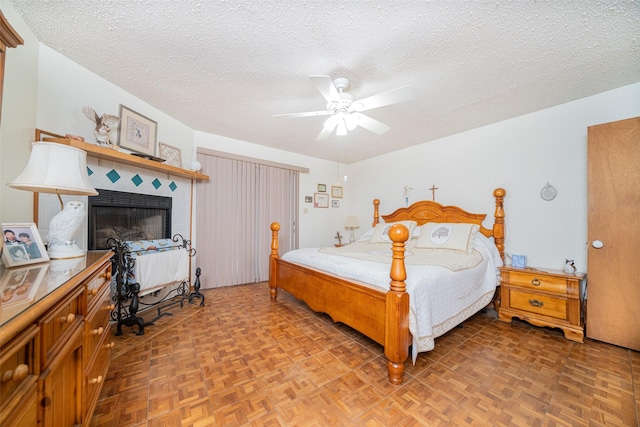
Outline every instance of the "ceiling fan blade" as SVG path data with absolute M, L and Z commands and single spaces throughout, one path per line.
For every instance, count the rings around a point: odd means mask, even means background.
M 321 94 L 325 99 L 327 103 L 334 102 L 340 102 L 341 98 L 338 91 L 335 86 L 332 80 L 329 76 L 321 75 L 311 75 L 310 78 Z
M 337 116 L 333 115 L 326 120 L 320 133 L 316 139 L 316 141 L 318 141 L 326 139 L 331 135 L 333 131 L 336 127 L 338 123 Z
M 327 111 L 313 111 L 313 112 L 291 113 L 285 114 L 281 114 L 273 115 L 272 117 L 290 118 L 305 117 L 318 116 L 322 116 L 331 114 L 331 112 Z
M 406 86 L 394 89 L 356 101 L 351 104 L 350 110 L 355 111 L 364 111 L 389 105 L 414 99 L 414 95 L 411 86 Z
M 381 122 L 363 114 L 359 114 L 358 120 L 357 124 L 362 127 L 366 129 L 379 135 L 381 135 L 390 130 L 390 127 Z

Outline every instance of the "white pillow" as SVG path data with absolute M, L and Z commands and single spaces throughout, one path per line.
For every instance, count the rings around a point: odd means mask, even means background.
M 446 249 L 470 253 L 473 249 L 473 243 L 479 228 L 478 224 L 458 223 L 427 223 L 422 226 L 421 234 L 415 246 L 417 248 L 440 249 Z
M 368 241 L 370 239 L 374 232 L 375 228 L 371 228 L 367 231 L 362 235 L 361 235 L 359 239 L 357 239 L 358 241 L 363 240 L 364 242 L 364 240 Z
M 410 237 L 414 228 L 418 223 L 415 221 L 405 220 L 407 221 L 401 221 L 390 223 L 380 223 L 375 226 L 373 234 L 370 239 L 368 243 L 373 243 L 392 242 L 388 235 L 390 227 L 396 224 L 401 224 L 408 228 Z

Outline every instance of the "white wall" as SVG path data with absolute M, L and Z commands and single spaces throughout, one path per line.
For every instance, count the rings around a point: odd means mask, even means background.
M 28 160 L 30 152 L 30 144 L 34 139 L 34 130 L 36 126 L 37 94 L 38 41 L 9 1 L 0 0 L 0 7 L 7 20 L 24 40 L 24 44 L 14 48 L 9 48 L 6 53 L 2 115 L 2 123 L 0 129 L 0 223 L 33 222 L 33 195 L 29 192 L 13 189 L 5 185 L 19 175 Z
M 402 190 L 407 185 L 414 188 L 410 202 L 422 199 L 431 199 L 432 193 L 428 190 L 433 184 L 440 189 L 436 191 L 436 201 L 445 204 L 459 205 L 475 213 L 489 213 L 489 218 L 484 225 L 491 225 L 494 206 L 493 189 L 499 187 L 507 189 L 505 201 L 507 235 L 506 240 L 506 252 L 528 255 L 528 265 L 560 269 L 566 258 L 575 259 L 577 267 L 584 272 L 587 266 L 587 126 L 640 116 L 640 82 L 632 85 L 537 112 L 430 142 L 421 145 L 350 165 L 349 180 L 355 194 L 351 207 L 365 223 L 371 220 L 372 199 L 381 198 L 381 213 L 386 214 L 404 205 Z M 540 190 L 548 182 L 557 188 L 558 197 L 550 202 L 540 199 Z M 363 227 L 358 234 L 362 234 L 368 227 Z
M 82 108 L 87 105 L 92 108 L 100 115 L 106 113 L 118 116 L 121 104 L 157 122 L 157 140 L 181 149 L 183 165 L 188 166 L 193 159 L 192 152 L 193 130 L 185 125 L 119 87 L 111 83 L 46 46 L 40 43 L 40 66 L 39 70 L 37 124 L 40 129 L 63 135 L 68 133 L 83 136 L 87 142 L 96 142 L 93 135 L 94 123 L 83 115 Z M 116 141 L 119 127 L 110 133 L 112 140 Z

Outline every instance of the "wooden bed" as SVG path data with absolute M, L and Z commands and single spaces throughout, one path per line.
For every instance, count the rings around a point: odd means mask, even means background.
M 284 289 L 307 304 L 313 311 L 326 313 L 336 322 L 341 322 L 362 333 L 383 346 L 387 361 L 389 382 L 400 385 L 403 380 L 404 364 L 408 356 L 411 337 L 409 330 L 409 295 L 406 291 L 404 253 L 405 243 L 409 237 L 409 231 L 402 225 L 393 225 L 389 233 L 392 243 L 392 261 L 390 269 L 390 289 L 386 292 L 324 272 L 281 259 L 279 255 L 278 232 L 281 226 L 275 221 L 271 226 L 272 234 L 269 283 L 271 300 L 276 300 L 278 288 Z M 483 235 L 492 238 L 504 262 L 504 241 L 505 233 L 503 200 L 506 193 L 505 189 L 499 188 L 493 191 L 495 199 L 494 224 L 491 229 L 481 226 L 486 214 L 473 214 L 455 206 L 446 206 L 430 201 L 420 201 L 382 217 L 386 223 L 408 220 L 415 220 L 419 226 L 429 222 L 478 224 Z M 373 227 L 379 223 L 379 199 L 374 199 Z

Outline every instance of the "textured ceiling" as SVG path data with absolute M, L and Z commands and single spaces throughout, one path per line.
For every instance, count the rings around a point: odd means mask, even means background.
M 393 0 L 382 1 L 290 0 L 251 1 L 173 0 L 147 1 L 101 0 L 11 0 L 41 42 L 198 131 L 215 134 L 325 159 L 354 162 L 640 81 L 640 4 L 636 1 L 437 1 Z M 274 114 L 324 110 L 325 101 L 307 76 L 316 74 L 350 78 L 350 93 L 358 99 L 409 84 L 414 90 L 415 100 L 369 111 L 368 115 L 392 127 L 381 137 L 359 127 L 344 136 L 316 142 L 325 117 L 273 118 Z

